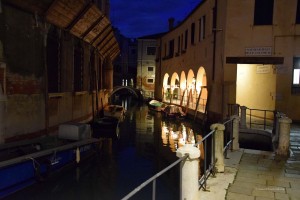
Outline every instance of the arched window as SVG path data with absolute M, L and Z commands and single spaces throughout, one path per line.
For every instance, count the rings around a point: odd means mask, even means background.
M 73 81 L 74 85 L 74 92 L 83 91 L 83 48 L 80 41 L 76 39 L 75 38 L 74 51 L 74 77 Z
M 90 91 L 92 91 L 96 90 L 96 83 L 97 85 L 96 80 L 95 65 L 95 55 L 94 51 L 96 50 L 92 49 L 90 52 L 90 60 L 89 67 L 90 73 L 88 74 L 90 74 L 89 78 L 90 82 Z
M 60 43 L 58 33 L 58 31 L 56 27 L 51 27 L 48 33 L 47 40 L 47 51 L 46 56 L 47 62 L 48 92 L 52 93 L 56 93 L 61 92 L 61 75 L 60 54 Z

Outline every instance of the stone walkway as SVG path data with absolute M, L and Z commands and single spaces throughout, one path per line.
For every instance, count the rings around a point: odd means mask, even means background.
M 218 173 L 215 178 L 210 177 L 208 181 L 208 186 L 209 192 L 200 190 L 199 193 L 200 199 L 212 199 L 221 200 L 225 199 L 230 200 L 292 200 L 300 200 L 300 125 L 293 125 L 291 132 L 291 156 L 287 159 L 283 157 L 276 156 L 275 153 L 263 151 L 244 149 L 234 152 L 229 152 L 228 157 L 230 158 L 225 160 L 225 173 Z

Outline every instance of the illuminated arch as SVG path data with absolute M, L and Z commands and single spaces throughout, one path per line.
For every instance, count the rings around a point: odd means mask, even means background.
M 198 70 L 197 74 L 196 83 L 196 88 L 197 92 L 200 92 L 202 86 L 207 86 L 207 83 L 205 69 L 202 67 L 201 66 Z
M 197 73 L 196 84 L 196 89 L 198 94 L 200 94 L 200 99 L 198 101 L 196 110 L 201 112 L 204 113 L 206 112 L 206 108 L 208 96 L 207 82 L 206 73 L 204 67 L 200 66 Z
M 187 86 L 187 82 L 185 73 L 186 72 L 182 71 L 180 77 L 180 88 L 181 90 L 185 90 Z
M 172 93 L 174 89 L 179 86 L 179 76 L 175 71 L 172 75 L 171 80 L 171 85 L 170 85 L 172 90 L 171 91 Z
M 190 69 L 188 72 L 187 79 L 187 89 L 189 90 L 193 88 L 195 84 L 195 79 L 196 81 L 195 76 L 193 70 Z
M 163 88 L 167 88 L 169 80 L 169 75 L 167 72 L 164 76 L 163 81 Z
M 167 94 L 170 87 L 170 76 L 167 72 L 164 76 L 163 81 L 163 85 L 161 93 L 162 91 L 162 101 L 166 101 L 168 96 L 169 95 L 165 95 Z

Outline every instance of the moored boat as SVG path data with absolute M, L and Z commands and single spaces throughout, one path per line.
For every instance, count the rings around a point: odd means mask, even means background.
M 92 137 L 97 138 L 107 138 L 118 139 L 119 137 L 119 119 L 118 119 L 114 117 L 106 116 L 102 117 L 97 117 L 89 124 L 91 124 L 92 132 Z
M 166 106 L 167 105 L 162 102 L 156 100 L 152 100 L 150 101 L 149 101 L 148 105 L 149 109 L 154 110 L 159 112 L 163 110 Z
M 186 116 L 186 112 L 185 114 L 180 106 L 172 105 L 167 105 L 162 111 L 164 116 L 168 118 L 183 118 Z
M 56 172 L 66 166 L 80 162 L 80 160 L 84 159 L 96 152 L 99 140 L 91 137 L 91 133 L 90 126 L 86 124 L 71 123 L 69 124 L 64 124 L 59 127 L 59 132 L 57 136 L 46 136 L 30 140 L 16 142 L 12 143 L 2 144 L 0 148 L 0 198 L 5 197 L 15 192 L 31 185 L 34 183 L 44 179 L 52 173 Z
M 112 117 L 118 119 L 120 122 L 124 120 L 125 116 L 125 113 L 126 111 L 124 107 L 119 105 L 108 105 L 103 108 L 103 112 L 104 116 L 108 117 Z

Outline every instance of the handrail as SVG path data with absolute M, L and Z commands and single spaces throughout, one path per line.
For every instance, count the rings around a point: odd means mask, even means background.
M 188 154 L 181 158 L 180 158 L 171 164 L 167 167 L 162 170 L 147 180 L 137 187 L 131 192 L 124 197 L 123 196 L 122 200 L 126 200 L 133 196 L 134 195 L 143 188 L 151 182 L 153 181 L 153 186 L 152 191 L 153 189 L 152 195 L 152 199 L 155 199 L 155 193 L 156 179 L 163 174 L 169 170 L 182 161 L 188 158 Z
M 274 123 L 276 116 L 276 110 L 266 110 L 253 108 L 249 108 L 245 106 L 241 106 L 238 104 L 228 104 L 228 111 L 227 115 L 229 116 L 233 115 L 237 115 L 241 117 L 242 119 L 244 118 L 246 124 L 244 125 L 248 124 L 248 127 L 251 128 L 261 129 L 265 130 L 269 127 L 274 128 Z
M 212 174 L 214 176 L 216 170 L 215 169 L 215 165 L 217 161 L 215 158 L 215 150 L 214 145 L 215 147 L 215 142 L 214 133 L 216 133 L 216 130 L 213 130 L 208 133 L 208 134 L 195 144 L 195 146 L 197 146 L 204 142 L 204 174 L 200 177 L 199 182 L 199 189 L 202 188 L 205 190 L 206 190 L 206 182 L 209 177 Z M 211 156 L 211 161 L 207 170 L 207 161 L 208 160 L 207 155 L 207 140 L 210 136 L 212 137 L 211 144 L 211 151 L 212 149 Z M 231 134 L 230 135 L 230 140 L 228 141 L 226 141 L 226 145 L 223 148 L 224 157 L 226 158 L 227 156 L 227 151 L 229 147 L 232 143 L 234 139 L 232 136 L 232 130 L 230 130 Z M 233 122 L 233 118 L 232 118 L 228 120 L 224 122 L 223 121 L 223 125 L 227 125 L 231 122 Z
M 215 144 L 214 133 L 216 133 L 216 130 L 211 130 L 207 135 L 197 142 L 194 146 L 196 147 L 202 143 L 204 142 L 204 149 L 205 147 L 204 154 L 204 173 L 198 181 L 199 183 L 199 189 L 202 188 L 206 191 L 206 182 L 210 175 L 212 174 L 214 175 L 216 171 L 215 168 L 215 164 L 217 161 L 217 159 L 215 159 L 215 147 L 214 149 Z M 186 154 L 184 157 L 180 158 L 147 180 L 145 181 L 137 187 L 124 197 L 123 196 L 122 200 L 126 200 L 130 198 L 150 183 L 153 182 L 152 189 L 152 199 L 155 200 L 156 192 L 156 179 L 185 159 L 190 155 Z M 207 159 L 208 161 L 206 147 L 207 149 L 207 140 L 210 136 L 212 137 L 211 146 L 212 144 L 211 162 L 209 166 L 207 170 Z M 231 133 L 231 137 L 230 141 L 226 141 L 226 145 L 223 148 L 224 155 L 226 158 L 227 154 L 227 151 L 229 147 L 232 143 L 234 139 Z M 233 118 L 224 122 L 223 125 L 226 125 L 230 123 L 228 122 L 233 122 Z M 231 132 L 232 134 L 232 130 L 230 130 Z
M 275 114 L 274 115 L 275 111 L 273 110 L 268 110 L 256 109 L 248 108 L 246 109 L 250 111 L 250 112 L 248 115 L 247 113 L 245 114 L 249 116 L 249 125 L 251 129 L 253 126 L 254 125 L 263 125 L 263 130 L 266 130 L 267 126 L 271 127 L 273 126 L 273 122 Z M 262 124 L 258 122 L 253 122 L 253 118 L 260 119 L 264 120 L 263 121 L 263 124 Z M 264 116 L 259 115 L 258 113 L 255 115 L 254 116 L 253 111 L 257 111 L 257 112 L 261 113 L 262 111 L 263 115 Z M 269 118 L 267 117 L 267 113 L 269 113 L 273 114 L 273 118 Z M 267 120 L 272 121 L 270 125 L 267 124 Z

